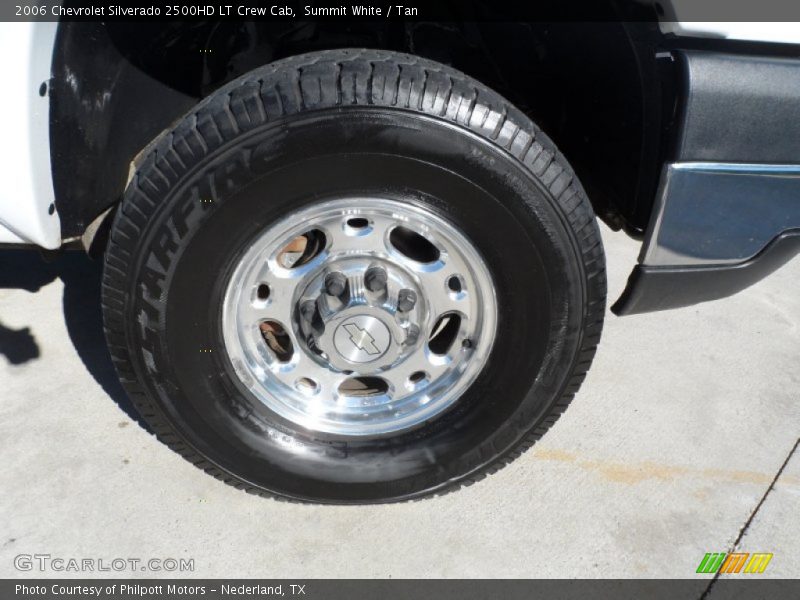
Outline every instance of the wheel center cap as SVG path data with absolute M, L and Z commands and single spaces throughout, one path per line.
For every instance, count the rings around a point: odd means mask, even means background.
M 389 328 L 377 317 L 362 314 L 351 317 L 342 322 L 335 331 L 333 341 L 337 352 L 347 361 L 353 363 L 367 363 L 376 360 L 384 355 L 391 345 L 391 334 Z

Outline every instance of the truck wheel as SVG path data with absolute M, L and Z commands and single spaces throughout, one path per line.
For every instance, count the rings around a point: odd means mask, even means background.
M 155 143 L 133 176 L 114 221 L 104 263 L 103 304 L 106 335 L 116 369 L 133 402 L 159 439 L 207 472 L 246 491 L 304 501 L 344 503 L 386 502 L 442 493 L 476 481 L 518 457 L 556 421 L 581 384 L 599 341 L 605 305 L 604 257 L 594 213 L 574 173 L 549 139 L 524 115 L 497 94 L 454 69 L 413 56 L 370 50 L 337 50 L 297 56 L 259 68 L 216 91 Z

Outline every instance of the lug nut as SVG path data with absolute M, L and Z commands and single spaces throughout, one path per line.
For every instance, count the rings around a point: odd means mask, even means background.
M 364 278 L 365 285 L 367 289 L 373 292 L 378 292 L 386 287 L 388 279 L 386 272 L 382 267 L 370 267 L 366 272 Z
M 344 293 L 347 285 L 347 278 L 342 272 L 331 272 L 326 275 L 324 282 L 326 293 L 332 296 L 339 297 Z
M 412 289 L 403 289 L 399 291 L 397 306 L 399 311 L 403 312 L 407 312 L 413 309 L 417 301 L 417 295 Z
M 308 300 L 301 305 L 301 314 L 307 321 L 311 321 L 315 313 L 316 309 L 316 303 L 312 300 Z

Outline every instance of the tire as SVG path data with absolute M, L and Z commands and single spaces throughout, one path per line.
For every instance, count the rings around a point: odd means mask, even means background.
M 483 478 L 518 457 L 552 426 L 577 392 L 593 359 L 602 328 L 606 289 L 604 255 L 595 216 L 577 177 L 551 141 L 526 116 L 494 92 L 452 68 L 413 56 L 373 50 L 336 50 L 295 56 L 254 70 L 212 94 L 156 142 L 134 174 L 115 217 L 105 255 L 102 300 L 107 341 L 116 370 L 134 405 L 161 441 L 210 474 L 247 492 L 293 500 L 328 503 L 369 503 L 405 500 L 448 492 Z M 443 411 L 409 429 L 356 437 L 309 429 L 263 406 L 246 387 L 227 353 L 221 314 L 226 288 L 243 256 L 263 231 L 300 209 L 311 209 L 330 198 L 370 198 L 378 196 L 434 214 L 464 234 L 488 267 L 497 316 L 491 348 L 473 382 Z

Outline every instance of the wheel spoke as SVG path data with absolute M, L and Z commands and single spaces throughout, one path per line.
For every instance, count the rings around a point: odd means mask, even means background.
M 425 291 L 425 298 L 429 306 L 430 320 L 428 327 L 432 327 L 439 316 L 449 312 L 457 312 L 470 319 L 475 310 L 475 302 L 470 291 L 453 292 L 448 286 L 448 282 L 452 277 L 460 275 L 461 271 L 446 265 L 434 271 L 418 273 L 418 276 Z
M 382 256 L 386 254 L 384 240 L 387 231 L 391 226 L 391 221 L 385 218 L 373 217 L 367 220 L 368 224 L 359 228 L 351 226 L 347 223 L 363 218 L 356 216 L 349 217 L 346 215 L 334 221 L 324 230 L 328 239 L 330 255 L 338 256 L 358 254 L 363 256 L 372 254 Z
M 450 361 L 444 358 L 437 361 L 432 361 L 429 354 L 423 343 L 400 365 L 388 371 L 382 375 L 393 387 L 397 392 L 406 393 L 410 389 L 421 386 L 424 381 L 434 381 L 448 371 Z M 424 374 L 425 378 L 415 382 L 412 378 L 416 374 Z
M 291 290 L 288 285 L 270 285 L 270 295 L 264 302 L 243 293 L 240 303 L 239 312 L 240 323 L 259 323 L 265 320 L 275 320 L 282 324 L 287 330 L 291 329 L 293 307 Z

